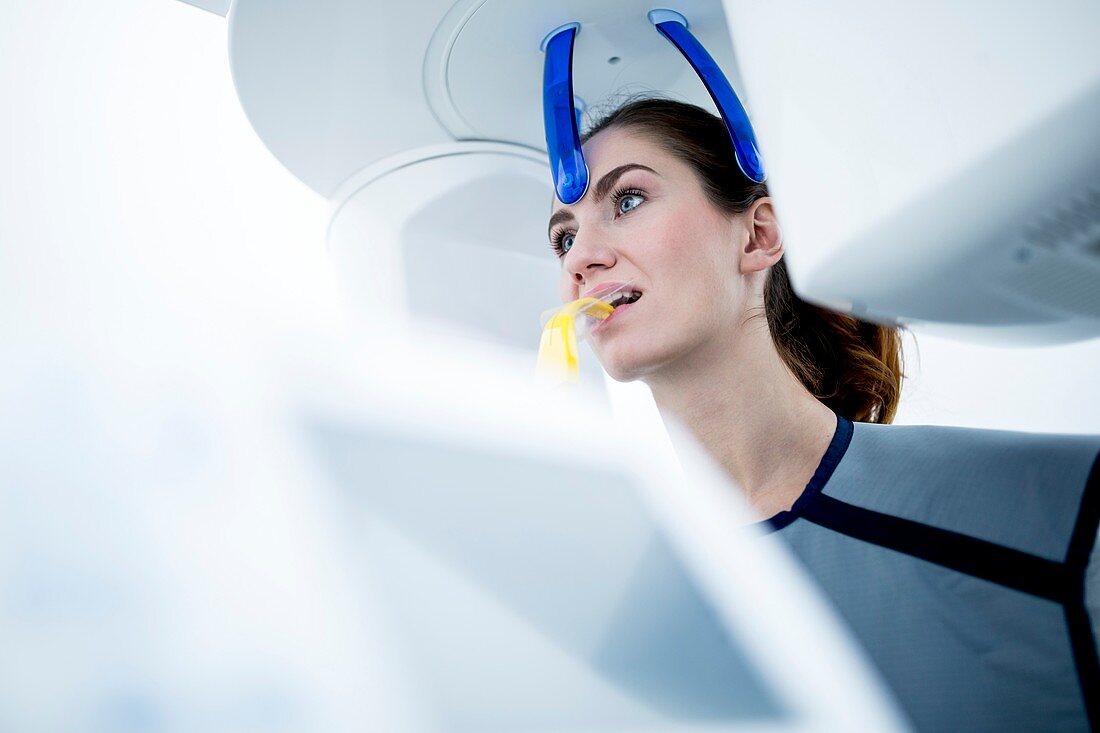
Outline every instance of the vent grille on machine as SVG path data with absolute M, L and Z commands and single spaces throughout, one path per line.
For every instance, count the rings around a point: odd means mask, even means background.
M 1018 294 L 1044 305 L 1083 316 L 1100 318 L 1100 186 L 1090 186 L 1080 195 L 1044 214 L 1024 232 L 1025 248 L 1020 251 L 1026 264 L 1006 277 L 1006 284 Z
M 1090 186 L 1085 192 L 1053 210 L 1046 213 L 1034 224 L 1026 230 L 1026 239 L 1029 244 L 1046 249 L 1055 250 L 1065 247 L 1080 250 L 1085 254 L 1100 258 L 1100 186 Z

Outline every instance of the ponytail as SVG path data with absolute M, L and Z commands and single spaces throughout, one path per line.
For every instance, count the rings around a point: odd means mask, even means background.
M 765 313 L 772 338 L 783 361 L 812 395 L 839 414 L 853 421 L 888 423 L 894 418 L 900 397 L 902 373 L 902 347 L 899 328 L 879 325 L 810 304 L 800 299 L 793 291 L 784 259 L 780 259 L 771 269 L 764 287 Z

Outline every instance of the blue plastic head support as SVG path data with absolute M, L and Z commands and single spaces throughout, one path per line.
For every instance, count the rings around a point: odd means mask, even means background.
M 690 63 L 704 84 L 717 107 L 730 134 L 739 168 L 746 177 L 761 184 L 765 179 L 765 172 L 753 129 L 742 104 L 720 68 L 706 50 L 689 31 L 687 20 L 680 13 L 665 9 L 655 9 L 648 12 L 648 18 L 658 31 L 676 47 Z
M 588 169 L 582 155 L 577 112 L 574 107 L 574 100 L 572 80 L 572 56 L 574 40 L 580 27 L 577 22 L 557 27 L 543 40 L 541 48 L 546 54 L 544 72 L 544 122 L 547 146 L 554 178 L 556 195 L 563 204 L 572 204 L 581 199 L 587 190 L 589 179 Z

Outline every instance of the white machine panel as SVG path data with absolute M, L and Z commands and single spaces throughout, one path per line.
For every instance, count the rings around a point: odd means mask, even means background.
M 928 321 L 966 327 L 969 338 L 1023 342 L 1068 340 L 1100 334 L 1100 52 L 1100 5 L 1074 0 L 1051 3 L 944 2 L 895 4 L 856 1 L 823 4 L 798 0 L 770 3 L 729 0 L 726 5 L 735 50 L 752 103 L 751 110 L 786 234 L 793 282 L 804 297 L 880 321 Z

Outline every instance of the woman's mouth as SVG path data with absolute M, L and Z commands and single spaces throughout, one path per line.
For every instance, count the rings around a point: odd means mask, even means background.
M 613 312 L 594 327 L 591 333 L 595 335 L 605 330 L 609 323 L 621 317 L 622 313 L 631 308 L 642 298 L 642 292 L 635 290 L 624 290 L 615 297 L 610 303 L 614 308 Z
M 640 291 L 629 289 L 625 289 L 617 294 L 614 299 L 610 301 L 610 305 L 615 308 L 636 302 L 643 295 Z

